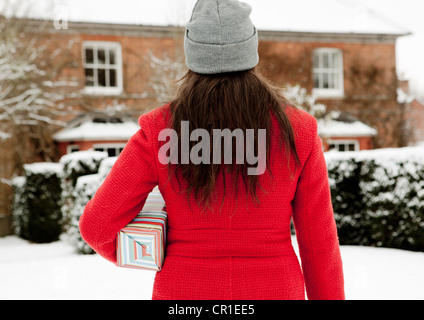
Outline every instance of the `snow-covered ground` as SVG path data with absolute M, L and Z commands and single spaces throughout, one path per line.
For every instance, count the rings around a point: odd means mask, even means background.
M 58 300 L 67 299 L 71 300 L 76 299 L 88 300 L 101 299 L 109 300 L 113 299 L 144 300 L 150 300 L 155 272 L 118 268 L 97 255 L 75 255 L 73 248 L 64 240 L 49 244 L 31 244 L 15 236 L 0 238 L 0 299 L 4 300 L 13 299 L 53 299 Z M 424 253 L 418 253 L 393 249 L 347 246 L 341 246 L 345 276 L 346 298 L 350 300 L 424 300 Z M 293 241 L 297 253 L 297 247 L 294 239 Z

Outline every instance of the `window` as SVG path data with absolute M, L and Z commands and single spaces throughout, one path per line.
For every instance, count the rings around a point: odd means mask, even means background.
M 80 150 L 79 145 L 71 144 L 72 145 L 68 145 L 67 147 L 67 151 L 68 155 L 70 153 L 78 152 Z
M 342 97 L 344 94 L 343 60 L 343 55 L 341 50 L 332 48 L 319 48 L 314 51 L 313 56 L 313 70 L 314 90 L 314 94 L 318 97 Z
M 111 42 L 83 42 L 83 58 L 85 73 L 85 91 L 90 94 L 121 94 L 123 86 L 122 73 L 122 68 L 121 47 L 119 43 Z
M 355 151 L 359 151 L 360 149 L 359 142 L 356 140 L 330 140 L 328 141 L 329 147 L 329 151 L 335 150 L 338 151 L 342 152 Z
M 113 144 L 99 144 L 93 145 L 93 149 L 96 151 L 107 152 L 109 157 L 114 157 L 119 156 L 120 152 L 121 153 L 125 146 L 125 144 L 118 144 L 120 143 L 115 144 L 111 143 Z

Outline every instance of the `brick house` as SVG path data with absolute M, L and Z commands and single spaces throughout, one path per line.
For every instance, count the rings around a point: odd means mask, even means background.
M 406 34 L 404 31 L 385 25 L 385 21 L 373 16 L 369 18 L 379 27 L 367 32 L 335 28 L 316 32 L 313 25 L 306 26 L 311 30 L 287 30 L 284 26 L 275 28 L 255 23 L 259 31 L 260 68 L 276 85 L 298 84 L 317 96 L 319 102 L 327 106 L 327 110 L 337 110 L 354 118 L 336 119 L 331 128 L 343 127 L 344 135 L 330 130 L 324 125 L 320 126 L 324 150 L 335 149 L 342 151 L 403 146 L 398 133 L 402 125 L 397 97 L 398 81 L 396 71 L 396 39 Z M 140 114 L 156 107 L 166 101 L 158 101 L 157 94 L 153 89 L 152 79 L 157 76 L 148 58 L 152 55 L 182 61 L 183 54 L 182 43 L 184 28 L 161 25 L 148 25 L 129 23 L 123 18 L 121 22 L 93 22 L 88 20 L 83 22 L 67 21 L 65 30 L 55 27 L 53 20 L 48 31 L 47 45 L 52 48 L 65 47 L 71 43 L 70 51 L 76 59 L 58 75 L 58 79 L 67 79 L 76 82 L 77 86 L 71 89 L 77 93 L 72 106 L 82 114 L 66 119 L 70 126 L 54 136 L 61 154 L 89 148 L 102 149 L 117 154 L 125 143 L 127 136 L 81 137 L 76 129 L 88 125 L 104 125 L 113 121 L 107 117 L 100 121 L 97 112 L 106 115 L 109 107 L 115 105 L 125 106 L 125 113 L 134 119 Z M 2 183 L 0 187 L 0 236 L 10 232 L 10 187 Z M 5 152 L 7 145 L 3 144 L 0 151 L 0 172 L 4 178 L 10 178 L 10 160 Z M 39 20 L 28 19 L 26 23 L 28 31 L 35 30 Z M 350 13 L 346 7 L 343 14 Z M 127 118 L 117 123 L 127 122 Z M 316 18 L 318 24 L 322 21 Z

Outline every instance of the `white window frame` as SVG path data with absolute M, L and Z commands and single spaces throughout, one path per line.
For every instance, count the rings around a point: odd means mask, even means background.
M 354 144 L 355 148 L 356 149 L 352 151 L 360 151 L 360 145 L 358 140 L 352 139 L 337 139 L 333 140 L 329 139 L 331 140 L 327 140 L 327 143 L 329 147 L 331 144 L 335 144 L 337 146 L 336 149 L 332 150 L 328 150 L 330 151 L 345 152 L 349 152 L 349 146 L 350 144 Z M 338 146 L 342 145 L 345 145 L 345 151 L 340 151 L 338 147 Z
M 115 149 L 116 153 L 116 157 L 117 156 L 120 154 L 119 149 L 123 149 L 126 145 L 125 143 L 101 143 L 97 144 L 93 144 L 92 148 L 93 150 L 98 149 L 103 149 L 104 152 L 107 152 L 107 149 Z
M 312 63 L 313 65 L 313 86 L 314 84 L 313 94 L 318 98 L 344 98 L 344 78 L 343 55 L 343 51 L 339 49 L 335 48 L 318 48 L 313 51 Z M 336 60 L 328 60 L 330 66 L 326 67 L 324 65 L 324 56 L 334 56 Z M 324 88 L 323 84 L 325 75 L 327 75 L 329 80 L 330 88 Z M 315 86 L 315 78 L 317 75 L 319 78 L 319 86 L 317 89 Z M 315 63 L 317 55 L 318 61 L 318 67 Z
M 99 95 L 120 95 L 123 91 L 123 78 L 122 55 L 122 49 L 121 44 L 117 42 L 97 41 L 85 41 L 82 45 L 82 55 L 84 71 L 85 76 L 85 69 L 91 69 L 95 70 L 104 69 L 110 70 L 111 69 L 116 69 L 116 87 L 107 86 L 105 87 L 96 85 L 97 79 L 97 74 L 95 71 L 93 76 L 95 84 L 94 86 L 89 86 L 85 85 L 84 93 L 88 94 Z M 105 49 L 105 54 L 106 64 L 99 64 L 97 60 L 97 56 L 96 52 L 100 49 Z M 90 48 L 94 50 L 93 59 L 93 63 L 88 63 L 86 57 L 86 48 Z M 107 62 L 110 62 L 109 57 L 109 50 L 113 50 L 115 53 L 116 64 L 112 65 Z M 106 78 L 108 81 L 108 73 L 106 73 Z

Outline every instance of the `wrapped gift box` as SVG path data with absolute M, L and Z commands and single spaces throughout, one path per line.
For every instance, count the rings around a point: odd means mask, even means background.
M 166 228 L 167 216 L 164 199 L 156 187 L 149 195 L 141 212 L 124 228 L 118 233 L 117 242 L 117 263 L 119 267 L 154 270 L 159 271 L 163 265 L 166 242 Z

